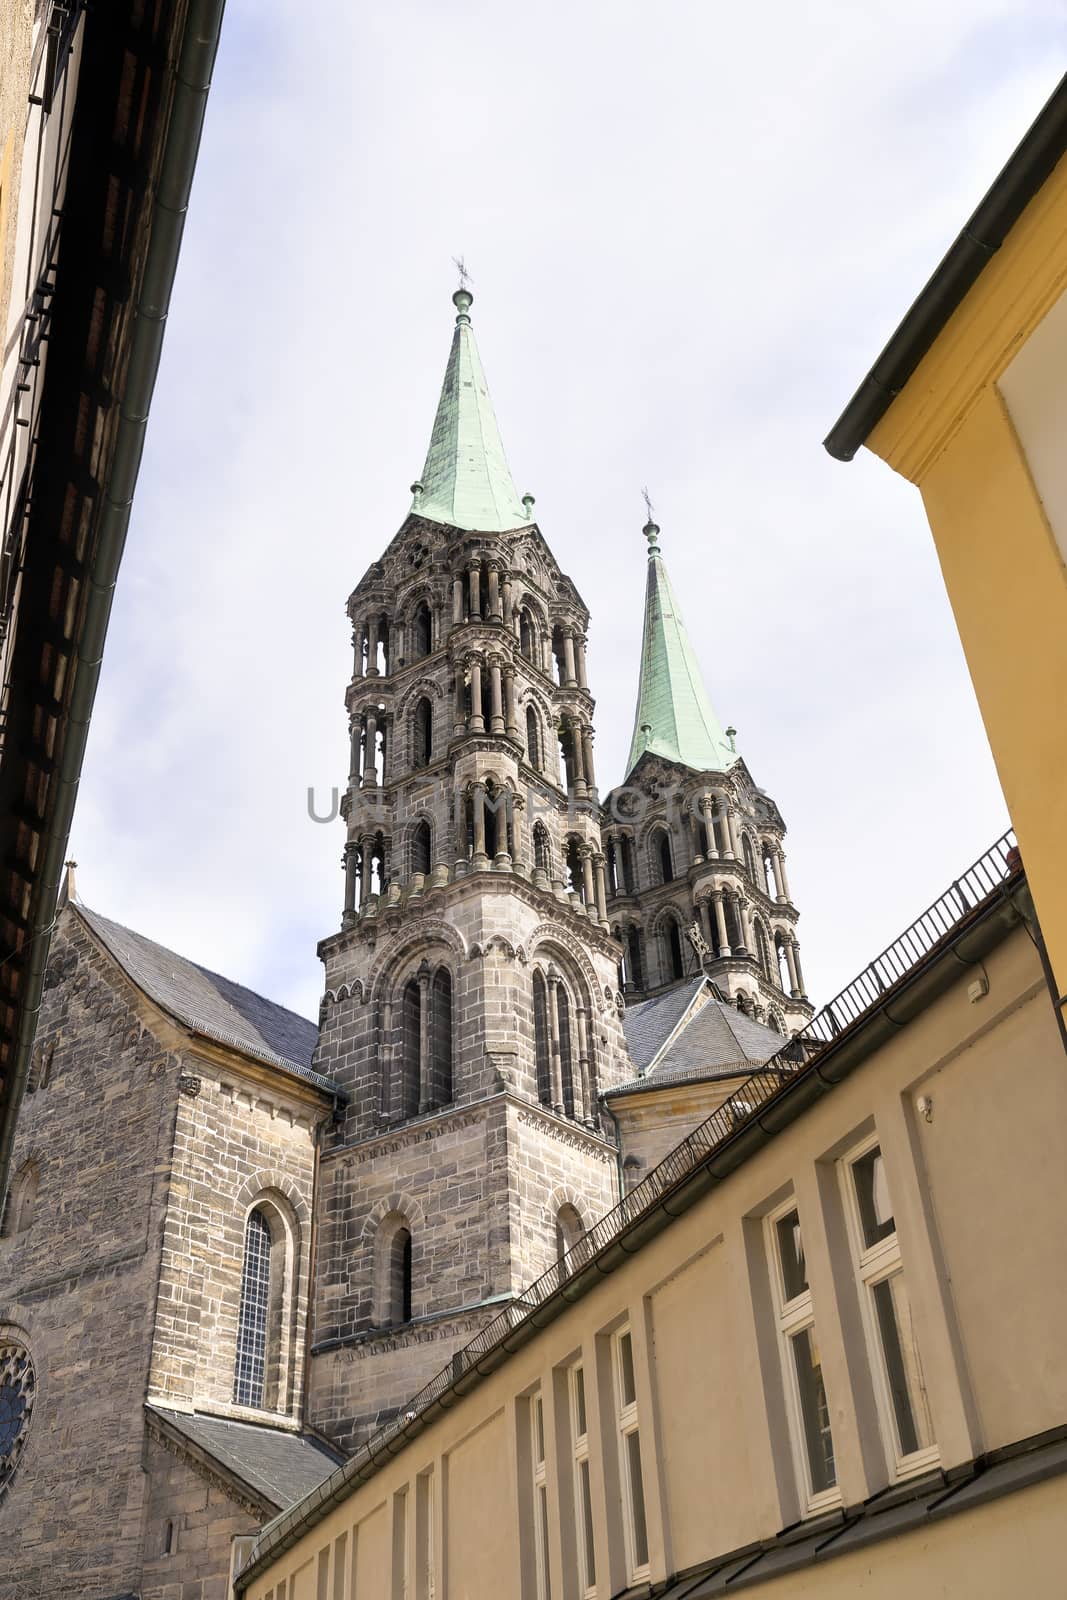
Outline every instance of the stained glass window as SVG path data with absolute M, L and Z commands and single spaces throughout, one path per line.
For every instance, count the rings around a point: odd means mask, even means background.
M 262 1408 L 264 1396 L 270 1281 L 271 1235 L 269 1225 L 262 1211 L 253 1209 L 247 1221 L 239 1314 L 234 1390 L 234 1398 L 237 1403 Z
M 16 1469 L 29 1426 L 35 1392 L 35 1373 L 28 1353 L 22 1346 L 8 1342 L 0 1342 L 0 1496 L 2 1496 Z

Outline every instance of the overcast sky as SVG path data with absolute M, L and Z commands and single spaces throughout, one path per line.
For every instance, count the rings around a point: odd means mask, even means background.
M 85 903 L 314 1017 L 322 984 L 315 943 L 340 925 L 343 827 L 308 820 L 308 785 L 324 800 L 347 773 L 348 593 L 402 522 L 423 459 L 452 332 L 453 255 L 464 254 L 474 279 L 473 323 L 517 488 L 535 493 L 540 527 L 592 611 L 589 660 L 601 791 L 622 780 L 633 718 L 645 572 L 641 485 L 651 487 L 667 561 L 719 715 L 782 814 L 808 988 L 826 1001 L 1004 830 L 1007 818 L 917 491 L 872 457 L 833 464 L 820 442 L 933 267 L 1044 102 L 1063 67 L 1064 7 L 1002 0 L 733 5 L 694 0 L 464 4 L 309 6 L 288 0 L 229 0 L 147 447 L 111 628 L 72 843 Z

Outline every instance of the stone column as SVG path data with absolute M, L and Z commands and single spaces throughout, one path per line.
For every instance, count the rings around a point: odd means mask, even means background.
M 739 861 L 743 860 L 735 811 L 732 805 L 728 805 L 726 812 L 727 827 L 734 859 Z
M 524 803 L 522 795 L 515 795 L 512 799 L 510 810 L 511 853 L 514 867 L 521 872 L 525 870 L 523 829 L 522 824 L 522 811 Z
M 588 1016 L 585 1007 L 576 1007 L 579 1058 L 577 1074 L 573 1085 L 574 1095 L 574 1118 L 590 1127 L 593 1101 L 590 1077 L 590 1061 Z
M 773 861 L 776 885 L 779 890 L 779 896 L 787 902 L 791 902 L 791 893 L 786 873 L 784 853 L 779 845 L 776 851 Z
M 714 925 L 712 906 L 710 897 L 706 897 L 699 904 L 702 931 L 711 951 L 715 951 L 718 947 L 717 935 Z
M 509 573 L 505 571 L 502 578 L 502 617 L 505 625 L 510 625 L 513 615 L 513 602 L 511 578 Z
M 503 668 L 504 678 L 504 699 L 506 732 L 513 737 L 518 737 L 519 729 L 515 682 L 515 669 L 513 664 L 509 663 Z
M 468 567 L 468 578 L 469 620 L 473 621 L 480 620 L 480 564 L 476 562 Z
M 584 689 L 588 689 L 586 654 L 586 640 L 584 636 L 579 636 L 576 642 L 576 665 L 578 686 Z
M 367 676 L 378 676 L 377 657 L 377 641 L 378 621 L 377 616 L 372 616 L 367 623 Z
M 747 898 L 739 894 L 738 901 L 739 924 L 745 949 L 750 955 L 755 953 L 755 943 L 750 904 Z
M 358 786 L 360 777 L 359 768 L 362 737 L 362 718 L 358 715 L 350 718 L 350 764 L 349 785 L 353 788 Z
M 464 586 L 462 577 L 455 576 L 452 583 L 452 600 L 453 604 L 452 615 L 452 621 L 453 627 L 461 625 L 464 619 L 464 599 L 463 592 Z
M 496 734 L 505 732 L 505 721 L 503 713 L 501 661 L 499 656 L 491 656 L 489 660 L 491 700 L 490 731 Z
M 373 836 L 364 834 L 359 838 L 360 862 L 360 910 L 365 909 L 371 892 L 371 859 Z
M 697 817 L 690 811 L 688 814 L 692 859 L 694 865 L 701 864 L 704 858 L 702 849 L 701 824 Z
M 550 971 L 547 975 L 549 995 L 549 1016 L 551 1055 L 551 1083 L 552 1107 L 558 1114 L 563 1114 L 564 1108 L 562 1085 L 561 1052 L 559 1020 L 558 987 L 560 980 L 559 974 Z
M 432 1107 L 431 1075 L 430 1002 L 430 972 L 428 963 L 423 962 L 419 969 L 418 976 L 420 996 L 419 1057 L 419 1113 L 428 1111 Z
M 703 795 L 700 800 L 699 804 L 703 829 L 705 837 L 705 855 L 708 860 L 717 860 L 719 855 L 715 836 L 713 816 L 713 801 L 710 795 Z
M 345 874 L 345 889 L 343 927 L 349 927 L 355 922 L 359 859 L 356 841 L 349 841 L 344 848 L 343 863 Z
M 453 728 L 454 736 L 458 736 L 466 731 L 466 716 L 463 675 L 461 671 L 456 673 L 454 696 L 454 719 Z
M 732 953 L 729 944 L 723 904 L 723 891 L 715 888 L 711 897 L 713 903 L 718 943 L 719 957 L 727 957 Z
M 607 926 L 606 889 L 606 866 L 604 854 L 597 853 L 594 857 L 594 864 L 596 883 L 596 900 L 598 919 L 602 925 Z
M 364 787 L 377 787 L 376 757 L 377 716 L 375 710 L 369 710 L 366 714 L 366 737 L 363 782 Z
M 576 687 L 577 685 L 574 639 L 573 635 L 569 630 L 563 634 L 564 658 L 564 687 Z
M 592 728 L 587 724 L 582 724 L 580 735 L 585 776 L 590 789 L 595 789 L 596 785 L 593 760 L 593 735 Z
M 579 847 L 579 857 L 581 862 L 583 886 L 583 905 L 590 910 L 595 909 L 595 897 L 592 852 L 588 845 L 584 844 Z
M 490 563 L 488 569 L 488 596 L 489 620 L 503 621 L 500 600 L 500 581 L 499 566 L 495 563 Z
M 483 714 L 482 699 L 481 658 L 477 657 L 470 657 L 468 663 L 470 674 L 471 696 L 470 732 L 485 732 L 485 723 Z
M 583 754 L 581 732 L 574 718 L 568 717 L 567 726 L 569 730 L 572 755 L 574 786 L 577 793 L 584 793 L 586 781 Z
M 788 970 L 792 997 L 799 998 L 801 993 L 800 981 L 795 954 L 794 941 L 787 935 L 782 938 Z
M 799 945 L 794 937 L 791 942 L 791 946 L 793 955 L 793 964 L 796 970 L 797 984 L 799 992 L 802 998 L 806 993 L 806 989 L 800 960 Z
M 543 632 L 541 636 L 541 662 L 542 670 L 548 677 L 552 678 L 552 658 L 551 637 L 549 633 Z
M 480 858 L 483 862 L 487 860 L 484 801 L 485 797 L 485 785 L 480 781 L 476 781 L 472 787 L 473 832 L 474 832 L 473 849 L 474 859 Z

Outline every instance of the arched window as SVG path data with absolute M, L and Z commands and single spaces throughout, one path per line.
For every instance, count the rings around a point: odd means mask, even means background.
M 414 709 L 413 722 L 413 767 L 420 768 L 427 766 L 432 758 L 433 734 L 433 706 L 429 698 L 424 696 L 418 700 Z
M 763 975 L 769 981 L 773 981 L 767 937 L 762 923 L 756 921 L 755 928 L 757 958 Z
M 790 994 L 792 989 L 791 980 L 784 942 L 779 936 L 775 939 L 778 972 L 777 977 L 778 985 L 785 994 Z
M 573 1204 L 565 1203 L 559 1209 L 556 1215 L 556 1252 L 558 1258 L 573 1248 L 579 1242 L 585 1231 L 580 1215 Z
M 250 1212 L 246 1224 L 239 1310 L 234 1389 L 234 1402 L 256 1408 L 263 1408 L 267 1375 L 268 1339 L 272 1299 L 272 1232 L 264 1209 L 256 1208 Z
M 412 1235 L 406 1227 L 397 1230 L 392 1239 L 390 1250 L 390 1292 L 391 1310 L 390 1321 L 393 1325 L 408 1323 L 412 1318 Z
M 430 1084 L 432 1105 L 437 1106 L 448 1105 L 453 1100 L 453 1029 L 452 978 L 447 968 L 440 968 L 433 979 L 430 992 L 431 1009 L 430 1020 Z
M 539 724 L 536 712 L 532 706 L 528 706 L 526 712 L 526 734 L 527 756 L 530 765 L 539 770 L 541 763 L 541 745 Z
M 666 967 L 670 979 L 675 980 L 684 977 L 684 963 L 680 929 L 677 921 L 671 917 L 664 926 L 663 934 L 665 947 Z
M 640 1158 L 632 1154 L 625 1158 L 623 1165 L 623 1180 L 624 1192 L 628 1194 L 642 1181 L 643 1163 Z
M 546 982 L 540 971 L 535 971 L 533 980 L 535 1056 L 538 1099 L 546 1105 L 552 1105 L 551 1039 L 548 1010 L 548 995 Z
M 659 882 L 666 884 L 672 882 L 674 877 L 673 859 L 669 834 L 666 829 L 660 829 L 653 837 L 653 852 L 658 874 Z
M 567 888 L 581 896 L 583 892 L 583 876 L 578 837 L 571 835 L 566 840 L 565 864 L 567 875 Z
M 10 1235 L 24 1234 L 31 1227 L 35 1208 L 39 1177 L 38 1168 L 32 1160 L 25 1162 L 12 1182 L 7 1211 L 8 1220 L 5 1232 Z
M 573 1117 L 575 1113 L 574 1079 L 577 1066 L 572 1048 L 572 1034 L 569 996 L 564 984 L 560 981 L 557 985 L 557 998 L 561 1076 L 564 1111 L 567 1116 Z
M 748 834 L 744 833 L 742 837 L 742 843 L 744 862 L 747 875 L 753 883 L 757 883 L 754 854 L 751 841 Z
M 555 670 L 555 680 L 558 685 L 563 686 L 566 680 L 566 670 L 564 638 L 562 629 L 558 626 L 553 630 L 551 644 L 553 661 Z
M 432 838 L 430 824 L 424 819 L 419 822 L 413 831 L 411 839 L 411 872 L 426 874 L 431 871 L 432 847 Z
M 524 658 L 530 661 L 535 661 L 535 641 L 536 635 L 529 608 L 524 606 L 519 614 L 519 641 L 520 651 Z
M 638 989 L 644 988 L 645 982 L 641 935 L 640 929 L 635 925 L 630 925 L 627 931 L 626 938 L 628 958 L 628 973 L 631 984 Z
M 774 874 L 772 849 L 765 844 L 762 857 L 766 891 L 771 900 L 777 900 L 778 892 Z
M 421 994 L 418 978 L 412 978 L 405 984 L 401 1002 L 401 1024 L 399 1092 L 396 1110 L 403 1117 L 416 1115 L 419 1107 L 419 1061 L 421 1026 Z
M 768 1009 L 767 1016 L 767 1025 L 777 1033 L 784 1036 L 785 1030 L 783 1019 L 773 1007 Z
M 551 863 L 550 844 L 548 832 L 544 823 L 539 821 L 535 824 L 533 832 L 534 856 L 534 867 L 550 875 Z
M 417 606 L 411 623 L 411 638 L 412 660 L 420 660 L 431 652 L 432 629 L 429 605 L 424 599 Z

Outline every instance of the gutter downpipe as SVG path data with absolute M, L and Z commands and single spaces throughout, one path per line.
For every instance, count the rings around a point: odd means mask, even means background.
M 226 0 L 189 0 L 166 136 L 155 194 L 145 266 L 134 314 L 130 351 L 109 475 L 103 493 L 96 553 L 87 577 L 87 594 L 81 637 L 75 656 L 69 720 L 58 771 L 57 796 L 44 838 L 38 910 L 29 934 L 30 957 L 13 1066 L 10 1111 L 0 1134 L 0 1191 L 6 1192 L 8 1167 L 42 1000 L 44 979 L 59 892 L 120 563 L 124 549 L 188 205 Z
M 600 1099 L 601 1107 L 610 1119 L 614 1130 L 614 1140 L 616 1155 L 615 1163 L 619 1203 L 625 1198 L 624 1172 L 621 1145 L 621 1132 L 617 1116 L 608 1102 L 606 1095 L 601 1094 Z

